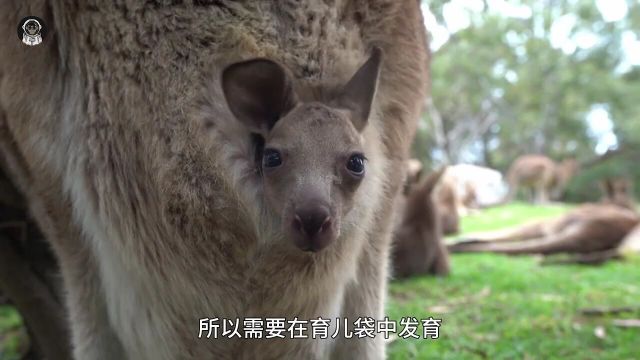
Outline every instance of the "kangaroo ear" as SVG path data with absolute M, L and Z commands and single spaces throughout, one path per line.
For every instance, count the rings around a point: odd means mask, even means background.
M 254 59 L 233 64 L 224 69 L 222 73 L 222 89 L 229 108 L 235 117 L 252 131 L 264 135 L 274 126 L 276 122 L 295 106 L 296 100 L 291 81 L 284 68 L 271 60 L 263 59 Z
M 382 59 L 382 52 L 380 48 L 374 47 L 369 58 L 359 69 L 342 89 L 339 94 L 336 100 L 339 107 L 348 109 L 351 113 L 351 117 L 353 124 L 358 131 L 361 131 L 367 123 L 369 116 L 378 81 Z

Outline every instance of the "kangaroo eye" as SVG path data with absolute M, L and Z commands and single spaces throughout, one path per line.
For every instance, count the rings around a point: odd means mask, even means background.
M 365 166 L 365 159 L 363 155 L 361 154 L 354 154 L 349 158 L 347 162 L 346 167 L 353 175 L 357 176 L 361 176 L 364 174 Z
M 282 159 L 281 155 L 277 150 L 271 149 L 265 149 L 263 155 L 262 164 L 264 168 L 274 168 L 280 166 L 282 163 Z

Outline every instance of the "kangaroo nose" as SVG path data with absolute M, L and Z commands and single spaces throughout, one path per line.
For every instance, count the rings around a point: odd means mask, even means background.
M 329 210 L 325 207 L 317 207 L 317 208 L 298 210 L 294 217 L 294 225 L 298 231 L 302 232 L 306 235 L 311 237 L 326 229 L 330 224 L 331 220 Z
M 298 234 L 296 243 L 301 249 L 306 250 L 316 251 L 321 249 L 328 245 L 331 236 L 329 231 L 332 225 L 331 216 L 328 208 L 324 206 L 316 206 L 316 207 L 300 209 L 295 212 L 293 223 L 293 227 Z

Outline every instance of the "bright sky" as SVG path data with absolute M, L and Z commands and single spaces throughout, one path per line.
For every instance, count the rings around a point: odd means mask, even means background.
M 453 0 L 443 6 L 443 16 L 445 20 L 446 26 L 438 24 L 434 16 L 429 10 L 426 2 L 421 5 L 425 20 L 425 25 L 432 35 L 431 47 L 435 52 L 448 40 L 451 34 L 471 26 L 470 13 L 483 11 L 484 5 L 483 0 Z M 575 14 L 564 14 L 552 25 L 550 37 L 551 45 L 568 53 L 572 53 L 578 48 L 589 48 L 597 45 L 600 40 L 597 35 L 586 31 L 581 31 L 571 36 L 571 32 L 577 21 Z M 487 0 L 489 12 L 506 16 L 525 19 L 531 17 L 532 13 L 531 9 L 525 5 L 514 4 L 504 0 Z M 626 0 L 596 0 L 596 6 L 602 15 L 603 19 L 608 22 L 613 22 L 621 20 L 627 16 L 628 10 Z M 623 34 L 622 45 L 626 60 L 623 66 L 640 65 L 640 40 L 631 30 Z
M 604 154 L 607 150 L 616 148 L 618 143 L 617 138 L 613 131 L 613 124 L 608 111 L 605 106 L 599 104 L 593 106 L 591 110 L 586 116 L 586 120 L 589 125 L 589 135 L 598 141 L 597 142 L 595 149 L 596 154 Z
M 452 0 L 443 7 L 443 15 L 446 26 L 438 24 L 434 16 L 424 2 L 421 6 L 426 26 L 432 37 L 431 48 L 436 51 L 449 40 L 450 34 L 465 29 L 471 25 L 470 13 L 481 12 L 484 8 L 484 0 Z M 564 14 L 552 26 L 550 32 L 550 41 L 552 46 L 568 54 L 573 53 L 577 48 L 587 49 L 597 45 L 601 39 L 595 34 L 587 31 L 571 32 L 577 21 L 575 14 Z M 586 116 L 585 120 L 589 126 L 589 132 L 597 141 L 596 152 L 602 154 L 608 149 L 617 146 L 617 139 L 613 131 L 613 124 L 606 106 L 594 105 L 591 110 Z M 622 47 L 624 54 L 624 58 L 618 70 L 625 71 L 634 66 L 640 66 L 640 39 L 631 31 L 626 31 L 622 37 Z M 489 12 L 517 18 L 529 18 L 533 14 L 529 6 L 515 4 L 504 0 L 487 0 Z M 628 8 L 625 0 L 596 0 L 596 5 L 604 20 L 608 22 L 620 21 L 627 16 Z

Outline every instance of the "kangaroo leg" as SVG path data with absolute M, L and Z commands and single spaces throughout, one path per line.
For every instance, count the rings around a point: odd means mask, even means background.
M 535 189 L 536 198 L 535 203 L 540 204 L 545 204 L 549 202 L 548 197 L 547 191 L 546 187 L 544 183 L 538 183 L 540 184 L 536 184 Z
M 450 264 L 448 252 L 443 243 L 439 242 L 437 244 L 433 244 L 432 249 L 430 249 L 433 253 L 432 263 L 430 265 L 430 273 L 441 276 L 448 275 L 450 271 Z
M 515 198 L 517 194 L 519 186 L 519 182 L 516 175 L 514 173 L 510 172 L 507 176 L 508 191 L 503 200 L 502 203 L 505 203 L 512 202 Z
M 551 202 L 549 190 L 546 186 L 542 188 L 542 203 L 544 204 L 548 204 Z
M 466 245 L 481 243 L 493 243 L 500 242 L 519 241 L 544 237 L 547 233 L 548 221 L 538 221 L 502 230 L 472 235 L 464 239 L 448 246 L 449 251 L 457 251 L 465 248 Z
M 557 234 L 550 235 L 543 238 L 530 240 L 522 242 L 496 243 L 483 243 L 469 244 L 463 248 L 455 250 L 458 252 L 488 252 L 508 254 L 549 254 L 565 252 L 582 252 L 582 244 L 584 239 L 588 238 L 589 234 L 583 226 L 572 226 Z
M 534 187 L 530 186 L 527 188 L 527 192 L 528 198 L 530 203 L 535 203 L 536 201 L 536 190 Z

